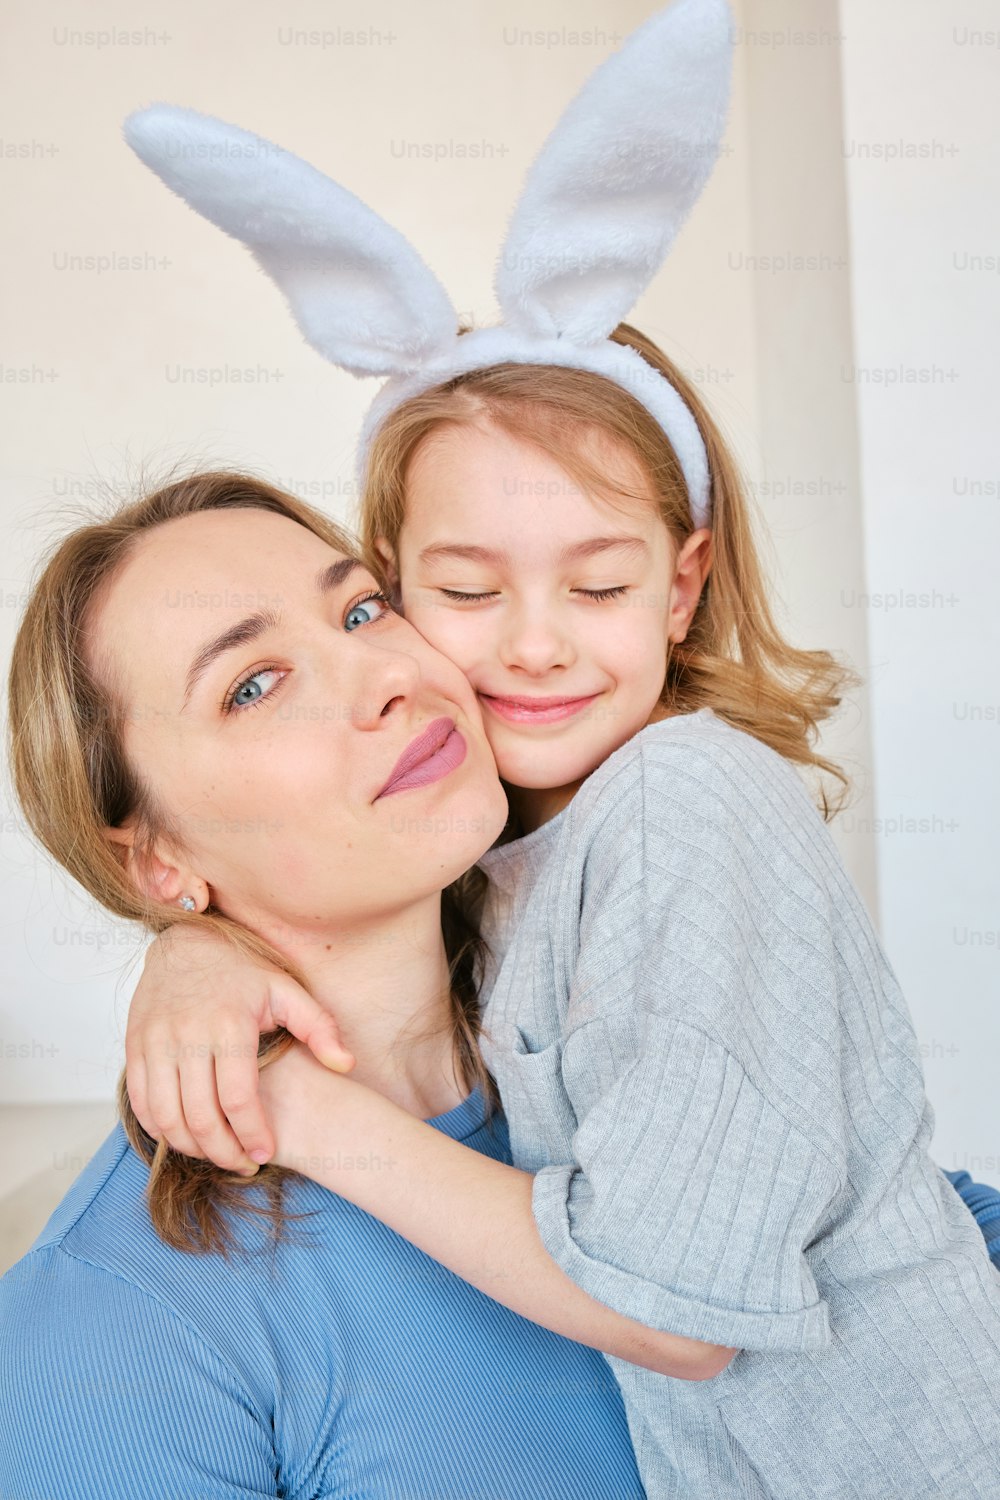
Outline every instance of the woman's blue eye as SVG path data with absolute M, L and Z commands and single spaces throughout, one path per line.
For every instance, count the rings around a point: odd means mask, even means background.
M 260 678 L 275 677 L 279 670 L 274 667 L 267 667 L 262 669 L 258 669 L 250 676 L 243 680 L 235 690 L 232 695 L 228 706 L 232 708 L 240 708 L 257 705 L 265 695 L 263 691 L 258 691 L 248 696 L 244 696 L 250 688 L 254 688 Z
M 389 600 L 384 592 L 376 590 L 366 596 L 352 605 L 345 618 L 345 625 L 358 611 L 364 611 L 372 602 L 377 602 L 389 609 Z M 373 623 L 369 620 L 361 619 L 358 623 Z
M 256 686 L 259 679 L 271 677 L 281 680 L 287 673 L 273 664 L 257 669 L 242 680 L 223 702 L 222 706 L 224 713 L 259 706 L 273 689 L 261 689 Z M 369 606 L 376 603 L 385 607 L 383 613 L 391 613 L 391 607 L 387 596 L 383 591 L 374 590 L 351 605 L 344 618 L 345 628 L 355 615 L 361 616 L 354 624 L 361 625 L 374 622 L 383 615 L 377 614 L 374 621 L 368 617 L 370 613 Z

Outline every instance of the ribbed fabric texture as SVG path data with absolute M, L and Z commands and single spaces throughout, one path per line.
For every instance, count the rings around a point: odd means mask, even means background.
M 927 1152 L 933 1122 L 908 1009 L 860 898 L 797 772 L 781 756 L 706 710 L 646 727 L 594 772 L 559 816 L 523 839 L 491 850 L 480 862 L 491 878 L 482 924 L 494 957 L 485 992 L 485 1053 L 504 1098 L 516 1164 L 537 1173 L 532 1206 L 544 1244 L 563 1269 L 594 1297 L 647 1325 L 741 1350 L 721 1376 L 707 1382 L 676 1382 L 615 1360 L 647 1494 L 672 1500 L 863 1500 L 1000 1497 L 1000 1282 L 979 1227 Z
M 265 1496 L 356 1500 L 641 1500 L 642 1493 L 619 1391 L 602 1356 L 523 1320 L 462 1282 L 369 1216 L 312 1183 L 296 1183 L 288 1207 L 315 1215 L 291 1227 L 296 1240 L 270 1254 L 263 1229 L 240 1230 L 247 1252 L 231 1263 L 171 1251 L 156 1238 L 143 1202 L 147 1173 L 118 1128 L 84 1170 L 33 1249 L 0 1280 L 0 1497 L 4 1500 L 215 1500 Z M 485 1128 L 480 1091 L 432 1124 L 475 1150 L 509 1161 L 509 1145 L 502 1117 Z M 356 1168 L 378 1171 L 377 1154 Z

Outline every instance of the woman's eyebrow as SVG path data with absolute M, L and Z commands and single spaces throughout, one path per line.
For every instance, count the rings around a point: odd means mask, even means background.
M 557 561 L 576 561 L 614 549 L 625 550 L 637 556 L 648 553 L 648 545 L 643 538 L 629 536 L 611 536 L 590 538 L 567 546 L 560 551 Z M 474 544 L 461 544 L 439 543 L 430 545 L 420 551 L 419 560 L 423 563 L 447 558 L 474 561 L 503 566 L 510 564 L 509 554 L 501 549 L 490 549 Z
M 316 587 L 320 593 L 326 593 L 339 586 L 358 569 L 365 566 L 360 560 L 348 557 L 343 557 L 336 562 L 332 563 L 319 574 L 316 581 Z
M 268 629 L 277 627 L 281 620 L 281 613 L 271 609 L 265 609 L 238 621 L 201 647 L 188 670 L 185 681 L 185 690 L 180 711 L 184 713 L 194 688 L 212 663 L 224 653 L 255 640 Z M 316 588 L 322 594 L 336 589 L 356 571 L 364 566 L 359 560 L 345 557 L 323 569 L 316 579 Z

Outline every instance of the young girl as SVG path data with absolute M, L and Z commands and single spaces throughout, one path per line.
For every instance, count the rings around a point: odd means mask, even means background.
M 509 1119 L 515 1167 L 464 1160 L 451 1142 L 366 1088 L 299 1055 L 300 1084 L 281 1101 L 263 1080 L 281 1164 L 317 1162 L 316 1176 L 500 1302 L 522 1306 L 525 1287 L 553 1261 L 595 1300 L 643 1324 L 706 1344 L 679 1381 L 615 1358 L 642 1477 L 650 1496 L 995 1496 L 1000 1443 L 1000 1286 L 974 1222 L 926 1153 L 932 1126 L 910 1017 L 867 914 L 794 767 L 837 774 L 812 748 L 813 731 L 835 707 L 848 675 L 825 653 L 793 652 L 773 627 L 734 468 L 694 392 L 657 350 L 620 323 L 701 185 L 690 132 L 660 134 L 664 70 L 683 58 L 683 110 L 706 107 L 716 123 L 693 133 L 698 148 L 718 137 L 721 4 L 680 0 L 594 75 L 536 162 L 509 233 L 496 287 L 506 324 L 454 339 L 440 288 L 363 207 L 287 161 L 202 175 L 134 130 L 131 143 L 180 193 L 249 245 L 286 292 L 312 342 L 348 368 L 391 375 L 364 432 L 365 544 L 384 562 L 406 616 L 465 671 L 476 692 L 514 815 L 507 839 L 480 861 L 489 881 L 480 915 L 494 957 L 483 983 L 484 1047 Z M 141 1119 L 180 1149 L 196 1141 L 216 1081 L 161 1057 L 162 1031 L 132 1029 L 130 1084 Z M 232 966 L 225 985 L 261 1023 L 288 1018 L 288 988 Z M 280 712 L 281 661 L 248 662 L 240 685 L 254 710 Z M 252 1021 L 222 1034 L 184 995 L 205 1041 L 236 1052 Z M 184 119 L 184 143 L 223 149 L 228 129 Z M 389 1165 L 366 1178 L 340 1163 L 377 1144 Z M 178 987 L 175 954 L 160 974 L 160 988 Z M 185 897 L 198 912 L 212 901 L 207 886 Z

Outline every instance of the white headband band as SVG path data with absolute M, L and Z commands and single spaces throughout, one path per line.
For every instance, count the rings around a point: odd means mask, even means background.
M 660 267 L 713 169 L 725 127 L 732 53 L 731 14 L 726 0 L 676 0 L 637 30 L 590 78 L 568 106 L 527 175 L 500 254 L 494 284 L 504 322 L 459 337 L 457 313 L 442 286 L 406 239 L 353 194 L 295 156 L 248 132 L 189 110 L 159 104 L 132 114 L 125 123 L 125 139 L 147 166 L 201 214 L 246 245 L 284 294 L 305 337 L 325 358 L 357 375 L 388 376 L 365 418 L 357 457 L 361 479 L 373 433 L 399 403 L 457 375 L 507 362 L 578 368 L 604 376 L 631 393 L 652 415 L 669 438 L 685 476 L 694 526 L 709 524 L 710 483 L 706 451 L 692 413 L 675 388 L 637 353 L 609 339 Z
M 428 361 L 417 373 L 394 378 L 385 383 L 366 415 L 358 447 L 357 470 L 359 484 L 363 481 L 369 446 L 381 422 L 405 400 L 461 374 L 506 363 L 550 365 L 585 370 L 604 376 L 631 393 L 651 414 L 669 438 L 685 478 L 694 526 L 708 525 L 709 515 L 710 478 L 705 447 L 692 413 L 676 389 L 633 349 L 607 339 L 599 343 L 582 345 L 555 338 L 546 339 L 526 338 L 516 330 L 502 326 L 471 331 L 457 340 L 457 347 L 438 360 Z

